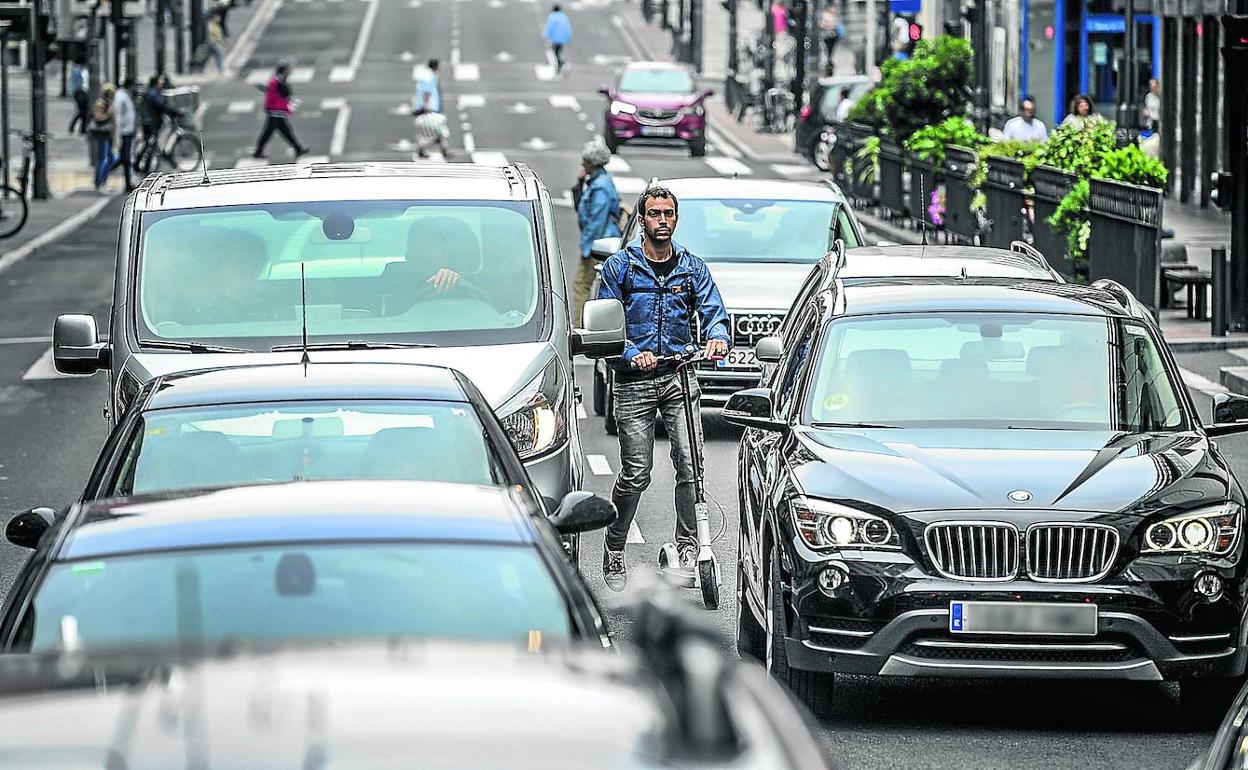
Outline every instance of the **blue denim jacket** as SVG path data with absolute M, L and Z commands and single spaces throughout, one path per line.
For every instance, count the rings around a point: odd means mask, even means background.
M 578 219 L 581 232 L 580 239 L 581 258 L 591 257 L 591 247 L 594 240 L 605 237 L 615 237 L 622 235 L 613 218 L 620 212 L 619 196 L 610 174 L 604 169 L 600 169 L 585 180 L 578 206 Z
M 658 278 L 644 255 L 640 243 L 634 243 L 609 258 L 603 265 L 598 298 L 620 299 L 625 307 L 627 341 L 623 356 L 613 364 L 625 371 L 634 357 L 644 350 L 662 356 L 680 353 L 694 341 L 691 321 L 696 311 L 704 339 L 720 339 L 731 345 L 729 318 L 719 291 L 706 264 L 679 244 L 674 244 L 678 264 L 662 283 Z M 688 307 L 692 299 L 696 307 Z

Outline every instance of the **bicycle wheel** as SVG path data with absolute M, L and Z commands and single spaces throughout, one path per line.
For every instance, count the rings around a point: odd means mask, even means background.
M 21 230 L 25 223 L 28 215 L 28 205 L 26 200 L 17 189 L 4 185 L 0 185 L 0 239 L 11 237 Z
M 201 145 L 198 138 L 192 134 L 183 133 L 175 141 L 169 153 L 170 162 L 180 171 L 190 171 L 199 167 L 202 161 Z

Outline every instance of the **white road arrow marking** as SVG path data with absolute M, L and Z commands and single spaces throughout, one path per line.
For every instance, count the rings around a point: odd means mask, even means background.
M 415 58 L 415 54 L 410 51 L 405 51 L 400 54 L 400 60 L 403 62 L 412 62 Z
M 523 115 L 530 114 L 536 111 L 537 109 L 523 102 L 517 102 L 507 108 L 507 111 L 514 114 Z
M 526 149 L 540 152 L 555 147 L 555 144 L 546 142 L 546 141 L 539 137 L 532 137 L 532 138 L 520 144 L 520 146 Z
M 507 51 L 499 51 L 495 56 L 496 61 L 503 63 L 511 62 L 515 57 Z
M 457 103 L 459 108 L 463 109 L 484 107 L 486 102 L 484 95 L 476 94 L 462 94 L 458 96 Z

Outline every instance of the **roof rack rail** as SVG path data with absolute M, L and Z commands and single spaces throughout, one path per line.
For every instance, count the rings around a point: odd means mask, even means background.
M 1093 282 L 1090 287 L 1105 291 L 1109 294 L 1123 306 L 1123 308 L 1129 311 L 1133 311 L 1137 308 L 1138 303 L 1125 286 L 1118 282 L 1108 278 L 1104 278 Z
M 1028 257 L 1038 264 L 1048 269 L 1052 269 L 1046 257 L 1037 249 L 1033 245 L 1021 240 L 1015 240 L 1010 243 L 1009 248 L 1010 252 Z

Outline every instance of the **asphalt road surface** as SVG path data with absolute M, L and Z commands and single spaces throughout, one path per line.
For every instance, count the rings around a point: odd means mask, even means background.
M 539 37 L 547 6 L 516 0 L 283 0 L 238 78 L 205 86 L 204 137 L 212 168 L 247 165 L 263 117 L 256 88 L 279 58 L 295 60 L 292 84 L 300 104 L 293 127 L 317 160 L 411 159 L 412 69 L 431 55 L 442 59 L 445 105 L 459 159 L 490 163 L 522 161 L 534 168 L 561 202 L 557 227 L 570 276 L 575 267 L 577 226 L 565 193 L 577 174 L 580 147 L 598 131 L 605 105 L 596 88 L 608 82 L 616 65 L 645 55 L 623 18 L 637 23 L 637 5 L 620 2 L 568 2 L 577 37 L 567 52 L 572 70 L 556 80 Z M 847 768 L 1180 768 L 1207 745 L 1210 733 L 1179 731 L 1173 687 L 1043 682 L 972 682 L 845 677 L 838 679 L 839 706 L 821 730 L 832 752 Z M 0 275 L 0 511 L 10 513 L 36 505 L 64 506 L 76 497 L 103 438 L 104 379 L 56 377 L 50 366 L 49 334 L 57 313 L 89 312 L 106 319 L 120 201 L 112 203 L 94 223 Z M 706 159 L 692 159 L 682 148 L 626 147 L 610 166 L 627 200 L 652 176 L 737 174 L 785 178 L 814 177 L 796 161 L 755 162 L 713 142 Z M 727 650 L 735 640 L 736 448 L 739 434 L 707 410 L 707 488 L 724 510 L 724 532 L 715 547 L 725 576 L 722 608 L 712 615 Z M 661 445 L 653 485 L 643 501 L 628 554 L 631 576 L 650 570 L 672 527 L 672 473 Z M 618 462 L 618 446 L 591 413 L 581 423 L 593 490 L 607 494 Z M 622 638 L 631 631 L 617 610 L 621 596 L 605 589 L 600 576 L 601 534 L 585 538 L 581 566 Z M 0 543 L 0 591 L 7 592 L 24 554 Z M 1221 441 L 1236 469 L 1245 469 L 1248 447 L 1243 438 Z M 268 149 L 272 163 L 290 157 L 278 137 Z M 579 382 L 588 404 L 590 369 L 578 365 Z

